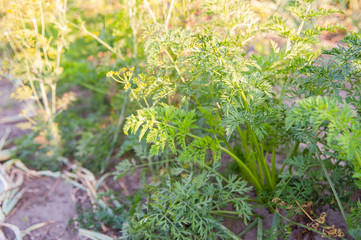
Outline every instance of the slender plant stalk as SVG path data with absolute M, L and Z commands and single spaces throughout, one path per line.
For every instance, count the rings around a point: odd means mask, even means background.
M 69 21 L 66 23 L 68 23 L 74 27 L 79 29 L 83 31 L 83 32 L 96 40 L 100 43 L 124 62 L 125 62 L 125 58 L 124 57 L 120 51 L 118 51 L 112 47 L 104 41 L 94 34 L 87 30 L 85 26 L 82 26 L 80 27 L 73 23 Z
M 238 126 L 237 125 L 237 129 L 239 136 L 240 134 L 241 142 L 242 146 L 246 156 L 249 156 L 249 146 L 247 144 L 247 137 L 245 133 L 243 132 L 242 131 L 240 127 Z
M 286 159 L 293 158 L 291 157 L 295 156 L 298 150 L 300 142 L 298 141 L 297 140 L 292 150 L 289 154 Z M 283 172 L 286 165 L 286 161 L 285 161 L 282 166 L 279 172 L 280 173 L 282 173 Z
M 272 223 L 270 230 L 270 235 L 271 239 L 269 240 L 277 240 L 277 235 L 279 226 L 279 222 L 280 218 L 278 214 L 276 213 L 274 213 Z
M 300 35 L 301 32 L 305 23 L 305 20 L 301 20 L 303 21 L 301 22 L 297 31 L 297 35 Z M 311 6 L 310 2 L 307 7 L 306 14 L 307 15 L 309 13 Z
M 221 146 L 220 145 L 220 149 L 224 152 L 226 153 L 233 158 L 247 177 L 250 182 L 254 185 L 257 192 L 263 190 L 263 186 L 262 188 L 263 183 L 260 183 L 258 180 L 246 165 L 234 154 L 227 149 Z
M 247 226 L 238 236 L 238 237 L 242 237 L 244 235 L 254 227 L 257 225 L 258 221 L 258 219 L 255 219 L 252 223 Z
M 217 171 L 210 167 L 206 164 L 202 162 L 197 162 L 200 166 L 204 167 L 211 171 L 221 178 L 221 179 L 227 183 L 229 183 L 229 180 L 227 178 Z
M 272 150 L 272 178 L 275 183 L 276 183 L 276 160 L 275 147 L 273 147 Z
M 334 240 L 334 239 L 323 233 L 314 229 L 314 228 L 308 226 L 295 222 L 280 214 L 279 212 L 275 211 L 280 217 L 294 225 L 295 225 L 308 229 L 310 231 L 312 231 L 318 234 L 319 234 L 325 238 L 329 239 L 330 240 Z
M 318 161 L 319 160 L 321 167 L 328 182 L 335 197 L 338 205 L 340 209 L 342 215 L 345 221 L 346 223 L 347 221 L 347 217 L 345 213 L 344 209 L 338 195 L 333 183 L 330 177 L 329 176 L 325 166 L 324 165 L 319 155 L 316 153 Z
M 246 176 L 250 182 L 254 185 L 257 192 L 262 191 L 263 189 L 263 183 L 260 183 L 257 178 L 247 166 L 247 165 L 244 164 L 242 160 L 241 160 L 232 152 L 225 148 L 221 146 L 219 146 L 219 149 L 227 154 L 234 159 Z M 190 133 L 187 133 L 187 135 L 195 139 L 201 139 L 200 137 Z M 176 127 L 167 124 L 168 127 L 171 128 L 175 129 L 179 131 L 180 130 Z
M 229 237 L 234 240 L 241 240 L 240 238 L 227 228 L 222 225 L 223 224 L 218 224 L 219 227 L 227 234 L 228 234 Z
M 234 211 L 222 210 L 214 210 L 209 212 L 212 214 L 225 214 L 234 215 L 238 215 L 240 214 Z
M 128 94 L 126 94 L 124 99 L 123 104 L 120 115 L 119 116 L 116 128 L 116 130 L 111 143 L 111 147 L 109 151 L 105 160 L 105 164 L 103 164 L 103 168 L 101 170 L 102 174 L 105 170 L 105 168 L 109 162 L 114 150 L 115 142 L 116 144 L 119 135 L 122 124 L 125 118 L 125 114 L 126 108 L 128 101 Z
M 137 72 L 139 73 L 140 69 L 139 68 L 139 64 L 137 51 L 137 34 L 136 15 L 136 10 L 137 12 L 136 4 L 135 0 L 128 0 L 128 11 L 130 23 L 132 31 L 133 49 L 133 59 L 134 57 Z
M 154 23 L 157 24 L 158 24 L 154 14 L 149 5 L 149 4 L 147 0 L 144 0 L 144 3 L 153 20 Z
M 165 26 L 165 30 L 168 31 L 168 26 L 170 18 L 174 3 L 174 0 L 172 0 L 170 5 L 168 14 L 166 19 Z
M 263 222 L 261 218 L 258 218 L 257 234 L 257 240 L 262 240 L 263 238 Z

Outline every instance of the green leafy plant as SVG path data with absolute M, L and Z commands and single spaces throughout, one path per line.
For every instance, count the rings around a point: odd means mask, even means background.
M 355 177 L 359 176 L 359 170 L 361 165 L 360 152 L 360 130 L 359 122 L 354 112 L 348 104 L 337 98 L 323 97 L 312 97 L 297 102 L 298 106 L 292 109 L 287 118 L 287 128 L 293 127 L 292 131 L 294 131 L 297 138 L 302 142 L 309 143 L 309 148 L 317 154 L 327 153 L 332 150 L 336 152 L 338 159 L 353 161 L 355 169 Z M 325 144 L 322 153 L 317 145 L 317 144 L 319 142 Z M 326 134 L 321 138 L 318 137 L 322 132 Z M 309 128 L 314 131 L 310 133 Z M 343 103 L 343 107 L 339 106 Z
M 247 202 L 248 198 L 245 194 L 251 190 L 245 181 L 239 181 L 236 176 L 232 176 L 228 179 L 223 179 L 215 174 L 211 171 L 204 171 L 194 176 L 185 169 L 177 172 L 184 175 L 179 179 L 175 176 L 167 180 L 165 186 L 159 187 L 149 186 L 146 191 L 148 196 L 146 202 L 140 205 L 136 212 L 128 220 L 125 230 L 131 239 L 216 239 L 228 239 L 236 237 L 232 232 L 222 225 L 222 217 L 233 216 L 243 218 L 245 222 L 249 221 L 252 213 L 250 204 Z M 236 209 L 233 211 L 227 211 L 221 209 L 230 204 Z
M 200 161 L 204 162 L 220 160 L 222 152 L 229 155 L 239 166 L 240 171 L 255 188 L 258 193 L 274 189 L 278 180 L 275 159 L 276 149 L 287 140 L 283 124 L 286 108 L 272 87 L 285 82 L 300 65 L 315 57 L 311 44 L 315 42 L 314 36 L 325 30 L 332 30 L 332 27 L 321 27 L 302 31 L 304 23 L 311 18 L 330 14 L 334 12 L 322 9 L 310 11 L 311 3 L 297 4 L 289 9 L 302 20 L 296 30 L 280 19 L 272 18 L 268 24 L 259 24 L 251 20 L 255 16 L 248 4 L 243 2 L 224 1 L 230 6 L 224 8 L 214 2 L 206 2 L 206 10 L 216 20 L 207 24 L 205 28 L 196 28 L 192 31 L 176 28 L 169 30 L 155 21 L 155 25 L 147 30 L 147 42 L 144 47 L 148 58 L 148 73 L 138 75 L 132 70 L 122 69 L 116 72 L 111 72 L 107 75 L 123 84 L 131 99 L 136 101 L 141 108 L 137 113 L 128 117 L 124 129 L 126 134 L 139 132 L 139 140 L 145 139 L 147 143 L 152 143 L 151 154 L 155 155 L 167 149 L 182 162 Z M 260 31 L 275 31 L 288 40 L 286 46 L 281 50 L 273 43 L 273 54 L 263 59 L 262 55 L 246 58 L 245 45 Z M 241 17 L 230 14 L 237 10 L 247 12 Z M 271 166 L 266 162 L 269 154 L 271 158 Z
M 350 213 L 348 216 L 347 220 L 347 224 L 349 228 L 349 234 L 355 239 L 357 239 L 361 237 L 361 227 L 360 229 L 361 221 L 361 205 L 360 200 L 358 200 L 355 206 L 351 207 Z
M 13 157 L 18 159 L 22 161 L 27 166 L 33 169 L 42 170 L 46 170 L 55 171 L 60 169 L 63 161 L 58 161 L 59 159 L 55 161 L 54 157 L 49 154 L 53 149 L 49 146 L 43 145 L 40 143 L 33 142 L 35 141 L 33 140 L 40 136 L 38 131 L 34 131 L 22 137 L 15 140 L 17 147 L 13 152 Z
M 134 134 L 151 145 L 150 154 L 155 157 L 162 153 L 184 165 L 196 163 L 206 166 L 220 160 L 223 154 L 229 155 L 238 166 L 240 174 L 251 183 L 264 203 L 280 195 L 292 205 L 303 204 L 317 198 L 320 204 L 325 202 L 336 203 L 327 193 L 328 187 L 319 171 L 323 171 L 342 214 L 346 217 L 340 199 L 347 199 L 348 193 L 338 195 L 334 186 L 346 186 L 352 175 L 357 176 L 357 162 L 354 158 L 359 139 L 357 121 L 351 108 L 338 106 L 346 103 L 329 97 L 308 98 L 322 93 L 333 94 L 332 88 L 339 85 L 338 75 L 347 76 L 352 87 L 358 75 L 358 46 L 354 35 L 345 39 L 349 47 L 323 51 L 324 54 L 341 54 L 335 62 L 329 61 L 321 66 L 322 56 L 315 46 L 318 42 L 317 36 L 324 31 L 334 31 L 339 26 L 321 25 L 308 25 L 316 18 L 329 15 L 340 11 L 322 9 L 312 10 L 312 2 L 295 1 L 287 8 L 297 20 L 295 26 L 282 17 L 273 16 L 265 23 L 251 20 L 256 16 L 248 4 L 238 2 L 234 5 L 227 1 L 222 4 L 209 1 L 204 6 L 211 20 L 200 26 L 185 30 L 180 28 L 169 29 L 156 21 L 145 31 L 147 40 L 145 47 L 149 69 L 146 74 L 138 74 L 131 68 L 108 73 L 109 77 L 122 84 L 130 99 L 141 108 L 127 119 L 124 129 L 125 134 Z M 128 223 L 131 234 L 145 225 L 136 224 L 152 218 L 151 225 L 161 224 L 163 231 L 176 235 L 189 234 L 186 230 L 174 230 L 173 225 L 163 219 L 158 206 L 153 206 L 149 198 L 144 211 L 139 211 Z M 253 39 L 259 38 L 258 32 L 277 35 L 285 40 L 283 44 L 270 40 L 265 47 L 250 55 L 248 51 Z M 153 192 L 159 190 L 156 200 L 160 202 L 166 200 L 174 189 L 168 186 L 152 188 Z M 118 167 L 119 177 L 135 168 L 136 163 L 126 161 Z M 276 151 L 287 151 L 283 165 L 278 172 L 276 165 Z M 283 103 L 295 97 L 302 98 L 295 106 Z M 327 84 L 328 77 L 320 69 L 326 69 L 335 80 Z M 233 17 L 232 13 L 241 10 L 246 13 L 241 17 Z M 318 143 L 327 144 L 333 148 L 318 149 Z M 143 233 L 150 239 L 154 231 Z M 355 143 L 346 140 L 355 135 Z M 354 170 L 349 161 L 356 164 Z M 179 217 L 174 209 L 175 219 Z M 288 174 L 284 170 L 288 164 Z M 305 151 L 302 144 L 307 144 Z
M 78 224 L 80 228 L 96 230 L 101 232 L 102 226 L 107 226 L 113 229 L 122 229 L 124 223 L 128 214 L 129 209 L 132 205 L 132 203 L 129 199 L 122 202 L 122 204 L 119 203 L 117 206 L 107 206 L 106 208 L 100 204 L 95 203 L 88 207 L 78 206 L 77 210 L 78 214 L 76 219 L 70 221 L 68 225 Z M 112 201 L 112 198 L 119 200 L 120 196 L 111 191 L 102 194 L 98 194 L 98 198 L 106 197 L 110 197 L 110 201 Z M 109 213 L 111 208 L 112 214 Z
M 294 226 L 331 238 L 321 232 L 298 221 L 305 204 L 338 206 L 349 227 L 349 234 L 358 240 L 361 231 L 358 226 L 360 205 L 344 209 L 352 191 L 361 186 L 360 153 L 360 112 L 361 40 L 358 34 L 349 34 L 338 48 L 320 50 L 319 36 L 324 32 L 333 32 L 342 27 L 323 24 L 320 18 L 342 13 L 335 9 L 324 9 L 312 0 L 298 1 L 267 1 L 267 5 L 254 1 L 230 0 L 168 0 L 93 1 L 88 5 L 80 1 L 51 1 L 35 0 L 6 4 L 6 11 L 0 10 L 1 25 L 4 30 L 0 35 L 2 66 L 8 76 L 15 75 L 19 80 L 19 88 L 14 96 L 20 100 L 30 100 L 36 103 L 35 117 L 26 116 L 35 127 L 33 132 L 18 143 L 16 155 L 34 168 L 56 170 L 60 162 L 52 163 L 54 158 L 79 163 L 98 174 L 110 169 L 115 161 L 120 161 L 114 173 L 106 173 L 96 184 L 95 177 L 84 169 L 80 172 L 75 171 L 67 177 L 88 173 L 84 182 L 94 204 L 78 212 L 79 233 L 95 239 L 107 239 L 107 237 L 85 229 L 100 231 L 107 226 L 123 239 L 238 239 L 257 224 L 257 239 L 290 238 Z M 111 191 L 96 198 L 96 192 L 107 177 L 115 175 L 115 180 L 137 172 L 137 168 L 143 168 L 139 177 L 141 190 L 128 201 Z M 264 230 L 262 216 L 252 215 L 252 207 L 259 204 L 275 213 L 271 230 Z M 238 237 L 225 225 L 225 217 L 251 223 Z M 122 68 L 106 75 L 123 85 L 123 90 L 114 89 L 115 82 L 105 80 L 105 70 Z M 231 160 L 237 175 L 231 174 L 219 166 Z M 75 94 L 65 94 L 70 89 L 74 89 L 83 97 L 68 109 L 69 104 L 75 99 Z M 286 202 L 282 215 L 275 206 L 276 198 Z M 127 136 L 121 136 L 120 131 L 124 118 L 130 112 L 123 129 Z M 73 183 L 78 186 L 84 180 L 74 179 Z M 251 200 L 252 189 L 256 191 L 257 197 Z M 153 20 L 153 25 L 143 24 Z M 73 28 L 70 36 L 68 25 Z M 64 48 L 72 49 L 64 54 Z
M 295 96 L 306 98 L 297 101 L 295 106 L 288 112 L 286 120 L 286 127 L 295 140 L 305 145 L 303 152 L 305 158 L 294 158 L 292 162 L 299 166 L 303 165 L 302 159 L 306 159 L 310 166 L 317 166 L 322 170 L 345 221 L 347 217 L 340 198 L 348 194 L 338 192 L 335 184 L 343 186 L 346 193 L 355 189 L 355 184 L 360 188 L 360 123 L 360 113 L 358 104 L 360 92 L 359 82 L 360 78 L 360 36 L 356 34 L 351 34 L 344 39 L 345 46 L 339 46 L 330 50 L 323 50 L 324 55 L 329 55 L 328 59 L 321 58 L 306 65 L 300 69 L 291 83 L 294 87 L 291 93 Z M 322 181 L 322 177 L 317 181 Z

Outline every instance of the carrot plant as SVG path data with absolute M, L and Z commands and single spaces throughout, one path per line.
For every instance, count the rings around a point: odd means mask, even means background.
M 145 50 L 147 55 L 148 67 L 147 73 L 137 74 L 132 70 L 123 69 L 107 74 L 123 85 L 132 100 L 138 104 L 140 108 L 137 113 L 128 117 L 124 129 L 125 134 L 138 134 L 140 139 L 152 144 L 150 152 L 154 156 L 168 148 L 173 156 L 183 163 L 196 162 L 207 163 L 219 161 L 223 153 L 229 155 L 239 167 L 240 172 L 254 187 L 257 193 L 274 190 L 278 181 L 276 165 L 276 150 L 289 141 L 284 125 L 285 114 L 287 107 L 283 102 L 284 89 L 282 87 L 295 70 L 317 56 L 312 45 L 323 30 L 334 30 L 329 26 L 318 26 L 304 30 L 304 25 L 312 18 L 331 14 L 337 11 L 323 9 L 311 10 L 311 2 L 297 2 L 287 8 L 300 20 L 298 26 L 294 27 L 280 17 L 272 16 L 266 23 L 258 21 L 258 17 L 249 4 L 242 1 L 208 1 L 204 6 L 204 12 L 210 15 L 210 20 L 201 26 L 197 26 L 190 30 L 179 28 L 168 29 L 166 24 L 160 24 L 154 19 L 154 25 L 147 28 Z M 287 40 L 285 46 L 281 47 L 271 41 L 271 53 L 264 55 L 254 54 L 248 58 L 249 44 L 254 38 L 259 37 L 260 33 L 275 33 Z M 297 152 L 297 143 L 291 155 Z M 276 91 L 277 86 L 281 86 L 281 92 Z
M 341 27 L 322 24 L 323 17 L 342 13 L 334 9 L 321 9 L 313 0 L 279 1 L 261 7 L 257 1 L 228 0 L 163 0 L 139 0 L 94 2 L 92 6 L 104 7 L 101 12 L 77 0 L 70 1 L 20 0 L 12 4 L 0 1 L 0 6 L 6 5 L 1 14 L 1 46 L 4 50 L 2 65 L 8 76 L 14 75 L 19 87 L 14 96 L 20 100 L 27 100 L 33 116 L 25 115 L 41 134 L 40 138 L 29 134 L 23 144 L 33 147 L 17 145 L 19 156 L 25 158 L 37 151 L 56 157 L 61 147 L 63 156 L 80 163 L 93 171 L 104 172 L 113 160 L 130 156 L 132 160 L 124 159 L 116 166 L 116 173 L 107 173 L 100 179 L 115 175 L 115 180 L 128 174 L 140 173 L 139 185 L 147 185 L 132 196 L 132 200 L 118 196 L 107 205 L 100 201 L 88 213 L 80 214 L 78 220 L 82 227 L 99 230 L 109 226 L 125 239 L 240 239 L 226 226 L 225 218 L 253 222 L 245 231 L 258 224 L 258 239 L 262 238 L 262 219 L 252 212 L 253 203 L 262 204 L 274 212 L 274 221 L 266 239 L 276 239 L 278 234 L 291 235 L 294 223 L 320 234 L 321 230 L 293 222 L 295 216 L 306 212 L 313 223 L 322 217 L 312 215 L 312 204 L 337 204 L 350 229 L 349 233 L 357 239 L 361 231 L 356 223 L 360 221 L 360 204 L 353 206 L 348 216 L 344 202 L 350 198 L 350 192 L 360 187 L 361 172 L 360 79 L 360 35 L 350 33 L 339 47 L 328 50 L 320 48 L 319 36 L 324 32 L 333 31 Z M 95 93 L 79 101 L 77 106 L 62 112 L 74 98 L 74 94 L 65 94 L 60 98 L 58 82 L 65 79 L 65 87 L 80 85 Z M 120 71 L 111 71 L 106 75 L 122 85 L 122 91 L 111 89 L 116 82 L 105 83 L 104 69 L 119 67 Z M 237 174 L 226 176 L 223 165 L 228 159 L 232 160 Z M 118 137 L 124 118 L 128 112 L 133 112 L 125 121 L 124 132 L 128 137 Z M 134 188 L 127 189 L 128 184 L 122 184 L 125 194 L 129 198 Z M 324 237 L 336 229 L 323 225 Z M 278 210 L 280 203 L 291 217 L 280 214 Z M 74 51 L 64 56 L 64 49 L 68 47 Z M 53 147 L 51 151 L 44 147 L 48 142 Z M 250 192 L 254 189 L 257 195 L 253 200 Z M 148 169 L 153 170 L 151 184 Z M 74 29 L 69 39 L 69 25 Z M 34 138 L 44 146 L 34 145 Z M 59 131 L 66 148 L 62 148 Z M 107 196 L 116 197 L 110 190 Z M 66 20 L 68 12 L 74 15 Z M 69 45 L 67 39 L 74 41 Z
M 351 190 L 353 183 L 360 189 L 360 176 L 361 158 L 360 139 L 361 135 L 360 128 L 360 91 L 361 67 L 360 63 L 361 39 L 359 34 L 352 33 L 343 40 L 344 45 L 330 50 L 323 50 L 324 57 L 306 65 L 300 69 L 291 85 L 296 89 L 293 93 L 297 96 L 305 96 L 306 98 L 297 101 L 297 105 L 288 114 L 286 121 L 286 127 L 294 138 L 305 145 L 303 152 L 304 157 L 293 160 L 293 165 L 301 165 L 300 160 L 306 160 L 311 164 L 319 165 L 332 191 L 336 201 L 346 222 L 348 218 L 343 208 L 339 195 L 345 193 L 339 192 L 340 187 Z M 340 174 L 336 169 L 342 169 Z M 352 176 L 354 180 L 346 179 Z
M 211 171 L 203 171 L 195 176 L 190 172 L 186 177 L 173 176 L 178 180 L 168 182 L 165 186 L 157 187 L 150 187 L 146 191 L 148 194 L 148 200 L 143 204 L 139 204 L 135 213 L 129 217 L 127 222 L 124 226 L 125 238 L 136 239 L 170 239 L 238 239 L 238 237 L 222 224 L 223 218 L 228 216 L 243 219 L 247 223 L 250 219 L 253 211 L 246 195 L 250 190 L 245 181 L 238 181 L 235 175 L 228 178 L 224 179 L 216 175 Z M 228 211 L 220 209 L 225 207 L 231 203 L 237 211 Z M 187 170 L 183 169 L 177 173 L 187 174 Z

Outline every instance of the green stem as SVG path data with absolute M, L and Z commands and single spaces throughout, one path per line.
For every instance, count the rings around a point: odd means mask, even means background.
M 305 225 L 295 222 L 290 219 L 288 219 L 288 218 L 281 215 L 280 213 L 276 212 L 279 216 L 287 221 L 292 224 L 295 225 L 308 229 L 310 231 L 312 231 L 321 235 L 321 236 L 331 240 L 332 240 L 334 239 L 325 234 L 319 231 L 318 231 L 311 227 L 309 227 Z
M 244 102 L 245 106 L 247 110 L 248 111 L 249 111 L 249 107 L 248 104 L 247 99 L 243 91 L 240 91 L 241 96 Z
M 222 139 L 229 150 L 232 151 L 232 148 L 226 139 L 221 133 L 220 135 L 221 139 Z
M 270 187 L 272 189 L 276 188 L 275 187 L 275 182 L 272 180 L 269 167 L 266 162 L 266 159 L 265 159 L 262 146 L 259 144 L 258 140 L 253 132 L 254 131 L 251 131 L 251 135 L 253 139 L 258 156 L 257 158 L 263 170 L 267 183 Z
M 263 238 L 263 223 L 262 219 L 259 218 L 258 220 L 257 233 L 257 240 L 262 240 Z
M 298 141 L 296 141 L 296 143 L 293 148 L 293 149 L 287 157 L 286 159 L 288 159 L 292 157 L 297 153 L 299 146 L 300 142 Z M 282 173 L 283 172 L 286 165 L 286 161 L 285 161 L 282 166 L 279 172 L 280 173 Z
M 86 34 L 93 38 L 97 41 L 114 54 L 125 63 L 122 63 L 126 65 L 124 56 L 122 54 L 120 51 L 118 51 L 112 47 L 104 41 L 94 34 L 88 31 L 85 26 L 79 26 L 69 21 L 67 21 L 67 23 L 78 29 L 83 31 Z
M 235 160 L 238 165 L 244 172 L 249 181 L 252 183 L 258 193 L 261 190 L 263 190 L 263 186 L 262 188 L 263 182 L 262 185 L 250 170 L 243 162 L 243 161 L 238 158 L 234 153 L 225 148 L 221 146 L 219 146 L 219 149 L 224 152 L 226 153 Z M 201 139 L 201 137 L 195 135 L 190 133 L 185 133 L 189 136 L 195 139 Z M 167 124 L 168 127 L 175 129 L 179 131 L 180 130 L 176 127 Z
M 158 161 L 156 162 L 146 163 L 134 166 L 135 167 L 130 168 L 132 171 L 132 169 L 136 169 L 149 166 L 155 164 L 167 163 L 172 162 L 177 160 L 172 159 L 172 160 L 167 159 L 169 160 Z M 115 179 L 116 180 L 117 180 L 122 177 L 118 177 L 116 176 Z M 115 174 L 117 173 L 110 173 L 113 175 L 117 175 Z
M 214 210 L 209 212 L 212 214 L 223 214 L 234 215 L 238 215 L 240 214 L 234 211 L 220 210 Z
M 114 150 L 115 144 L 116 143 L 120 132 L 121 126 L 124 120 L 125 116 L 126 107 L 128 102 L 128 94 L 126 94 L 125 97 L 121 111 L 118 120 L 115 133 L 114 132 L 113 138 L 111 143 L 111 147 L 104 162 L 103 161 L 101 172 L 103 173 L 105 170 L 110 161 L 110 157 L 112 156 Z
M 229 180 L 220 173 L 217 171 L 210 167 L 206 164 L 202 162 L 199 162 L 197 163 L 204 167 L 213 172 L 223 180 L 227 183 L 229 183 Z
M 109 92 L 105 90 L 101 89 L 85 82 L 77 82 L 77 84 L 79 84 L 95 92 L 97 92 L 105 95 L 109 94 Z M 123 98 L 119 95 L 115 95 L 114 98 L 122 99 Z
M 303 19 L 299 26 L 298 30 L 297 31 L 297 35 L 299 36 L 305 23 L 305 20 Z M 308 4 L 306 12 L 306 16 L 309 12 L 311 7 L 311 4 Z
M 292 157 L 297 153 L 300 143 L 298 140 L 297 140 L 293 149 L 292 148 L 292 152 L 287 156 L 287 158 L 291 158 Z
M 276 213 L 274 213 L 272 223 L 270 230 L 270 235 L 271 239 L 269 240 L 277 240 L 278 238 L 277 234 L 279 229 L 279 225 L 280 219 L 279 215 Z
M 259 173 L 258 170 L 256 162 L 251 159 L 249 146 L 247 144 L 247 134 L 241 130 L 242 129 L 238 126 L 237 125 L 237 129 L 239 136 L 240 134 L 241 140 L 241 144 L 243 149 L 244 149 L 245 154 L 245 158 L 247 162 L 247 163 L 252 171 L 252 172 L 256 173 L 258 178 L 262 178 L 262 182 L 264 182 L 264 180 L 262 174 Z M 262 176 L 259 176 L 260 175 Z
M 154 162 L 141 164 L 137 166 L 137 168 L 144 167 L 155 164 L 165 163 L 169 162 L 167 163 L 172 162 L 177 160 L 171 159 L 167 159 L 169 160 L 166 160 Z
M 247 156 L 249 156 L 249 149 L 247 143 L 247 137 L 245 133 L 243 133 L 239 126 L 237 126 L 237 130 L 239 135 L 240 135 L 241 139 L 241 143 L 243 148 L 244 148 L 245 154 Z
M 272 178 L 275 183 L 276 181 L 276 162 L 275 151 L 275 147 L 273 147 L 272 152 Z
M 227 149 L 221 146 L 220 145 L 220 149 L 224 152 L 226 153 L 235 160 L 241 169 L 242 170 L 243 170 L 248 179 L 254 186 L 257 192 L 261 190 L 263 190 L 262 184 L 258 180 L 250 170 L 237 156 Z
M 227 228 L 225 227 L 221 224 L 217 223 L 217 224 L 230 238 L 234 240 L 242 240 L 237 236 L 231 231 Z
M 336 191 L 333 183 L 329 176 L 325 166 L 317 153 L 316 154 L 316 155 L 319 161 L 326 178 L 329 184 L 336 199 L 337 203 L 339 207 L 343 217 L 345 221 L 346 222 L 347 222 L 347 218 L 340 200 L 338 195 Z
M 264 171 L 261 160 L 258 156 L 256 156 L 256 160 L 258 168 L 258 172 L 262 181 L 263 183 L 264 181 Z
M 276 184 L 275 183 L 275 182 L 271 176 L 270 169 L 266 162 L 266 160 L 264 157 L 259 161 L 261 161 L 262 167 L 264 171 L 266 178 L 267 182 L 268 182 L 270 187 L 272 188 L 270 189 L 274 189 Z
M 226 218 L 237 220 L 241 220 L 244 218 L 240 217 L 237 217 L 229 215 L 224 214 L 220 214 L 214 213 L 214 215 L 220 216 Z
M 244 235 L 254 227 L 255 227 L 258 222 L 258 219 L 255 219 L 252 223 L 247 226 L 238 236 L 241 237 Z

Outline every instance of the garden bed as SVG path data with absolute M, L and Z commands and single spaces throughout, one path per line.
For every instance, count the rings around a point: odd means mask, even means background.
M 0 111 L 0 239 L 102 239 L 241 239 L 260 240 L 293 239 L 361 239 L 361 100 L 361 66 L 360 3 L 356 1 L 291 1 L 193 0 L 96 1 L 64 0 L 55 1 L 35 0 L 0 3 L 0 38 L 1 94 Z

